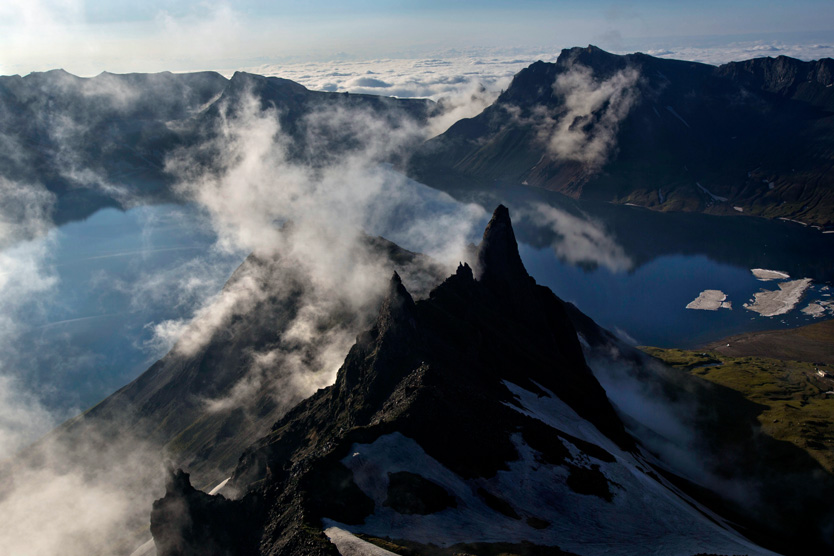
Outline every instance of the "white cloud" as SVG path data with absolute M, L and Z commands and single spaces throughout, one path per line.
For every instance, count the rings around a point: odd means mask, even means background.
M 552 86 L 554 94 L 561 101 L 555 106 L 536 105 L 528 114 L 523 114 L 521 109 L 515 106 L 504 106 L 508 113 L 522 125 L 530 125 L 537 130 L 539 140 L 544 144 L 550 154 L 557 159 L 580 162 L 593 170 L 599 169 L 615 152 L 619 126 L 638 99 L 639 72 L 632 68 L 623 69 L 604 79 L 597 78 L 592 69 L 581 64 L 573 64 L 568 70 L 558 74 Z
M 0 461 L 48 430 L 54 423 L 52 416 L 45 410 L 37 396 L 26 392 L 19 380 L 22 371 L 17 366 L 28 360 L 27 347 L 19 345 L 19 339 L 30 313 L 39 311 L 44 300 L 56 285 L 57 278 L 50 262 L 53 241 L 45 236 L 51 224 L 50 214 L 54 197 L 41 186 L 15 182 L 0 177 L 0 292 L 0 351 L 3 355 L 0 365 L 0 447 Z
M 482 209 L 473 205 L 461 205 L 402 176 L 381 161 L 425 134 L 426 130 L 409 120 L 392 122 L 361 109 L 328 108 L 304 117 L 306 152 L 301 159 L 314 161 L 312 166 L 289 155 L 289 138 L 281 128 L 277 112 L 261 109 L 258 100 L 246 95 L 237 106 L 226 106 L 215 138 L 197 150 L 185 150 L 170 159 L 167 168 L 180 178 L 179 190 L 206 210 L 219 237 L 218 248 L 253 253 L 257 263 L 245 265 L 223 291 L 198 310 L 192 320 L 160 323 L 156 337 L 169 342 L 176 337 L 176 350 L 186 354 L 196 352 L 235 315 L 244 314 L 263 303 L 291 303 L 296 308 L 285 328 L 276 331 L 275 341 L 264 352 L 250 353 L 250 371 L 227 395 L 206 402 L 208 409 L 221 410 L 251 397 L 252 393 L 272 390 L 282 403 L 293 403 L 332 381 L 357 332 L 369 324 L 393 268 L 388 260 L 367 247 L 364 231 L 407 242 L 406 248 L 432 254 L 453 268 L 484 216 Z M 351 138 L 344 142 L 362 147 L 344 151 L 331 148 L 334 136 Z M 199 152 L 210 153 L 215 163 L 210 169 L 197 162 Z M 426 290 L 419 277 L 405 277 L 407 285 Z
M 628 114 L 637 99 L 636 85 L 639 79 L 639 72 L 629 68 L 619 71 L 607 79 L 595 78 L 592 69 L 576 63 L 569 71 L 559 75 L 553 85 L 553 92 L 563 99 L 564 113 L 560 114 L 554 128 L 548 132 L 547 144 L 550 151 L 559 158 L 578 161 L 594 167 L 602 166 L 616 146 L 616 136 L 620 123 Z
M 616 240 L 606 229 L 603 223 L 594 220 L 589 217 L 579 217 L 549 205 L 537 203 L 530 208 L 520 210 L 520 216 L 529 220 L 538 226 L 549 228 L 557 236 L 551 247 L 559 258 L 572 264 L 590 264 L 602 266 L 613 272 L 629 271 L 633 266 L 633 262 Z
M 704 46 L 674 45 L 670 42 L 669 46 L 649 48 L 645 50 L 646 54 L 662 58 L 677 59 L 719 65 L 735 61 L 742 61 L 754 58 L 786 56 L 803 60 L 816 60 L 829 57 L 834 57 L 834 40 L 830 43 L 788 43 L 778 40 L 772 41 L 742 41 Z
M 492 103 L 501 91 L 507 87 L 515 74 L 536 59 L 555 60 L 556 56 L 552 54 L 531 53 L 529 58 L 501 55 L 453 55 L 442 58 L 385 59 L 286 64 L 276 65 L 270 64 L 249 68 L 250 72 L 293 80 L 313 90 L 392 96 L 403 98 L 428 98 L 442 103 L 443 113 L 434 118 L 428 135 L 440 134 L 459 119 L 475 116 Z

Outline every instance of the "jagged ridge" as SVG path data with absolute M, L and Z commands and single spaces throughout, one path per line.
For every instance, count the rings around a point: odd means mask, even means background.
M 474 489 L 468 502 L 494 511 L 499 519 L 525 520 L 531 531 L 549 528 L 552 523 L 516 501 L 508 501 L 495 484 L 528 458 L 523 454 L 533 449 L 538 467 L 558 470 L 561 484 L 550 487 L 590 498 L 605 506 L 624 496 L 626 500 L 643 500 L 647 492 L 631 493 L 630 472 L 617 475 L 622 483 L 613 482 L 599 466 L 616 467 L 634 459 L 635 445 L 588 367 L 564 304 L 549 290 L 535 284 L 522 265 L 506 207 L 497 208 L 478 250 L 476 270 L 464 263 L 424 300 L 414 302 L 395 273 L 375 325 L 357 338 L 332 386 L 318 391 L 273 425 L 272 432 L 243 453 L 232 481 L 238 500 L 200 498 L 181 480 L 174 482 L 164 498 L 155 503 L 152 519 L 159 556 L 206 553 L 243 554 L 257 545 L 257 554 L 338 554 L 321 532 L 323 519 L 358 527 L 382 510 L 346 465 L 352 452 L 383 443 L 398 442 L 454 474 L 455 480 Z M 406 514 L 420 514 L 428 504 L 455 511 L 448 498 L 436 495 L 429 501 L 419 498 L 441 486 L 415 474 L 397 476 L 395 493 L 389 490 L 386 506 L 397 505 Z M 554 400 L 553 393 L 601 436 L 593 443 L 532 417 L 527 406 L 533 399 Z M 223 516 L 247 515 L 247 527 L 231 540 L 225 532 L 194 538 L 195 519 L 220 523 Z M 173 508 L 186 508 L 184 521 L 172 522 Z M 551 533 L 546 544 L 555 552 L 560 537 Z M 401 506 L 411 484 L 414 506 Z M 648 490 L 655 496 L 664 488 L 656 485 Z M 432 482 L 434 487 L 420 489 L 421 481 Z

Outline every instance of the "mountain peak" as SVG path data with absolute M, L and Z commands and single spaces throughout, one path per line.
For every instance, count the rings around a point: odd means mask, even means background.
M 479 280 L 488 283 L 507 283 L 511 284 L 529 278 L 518 251 L 518 247 L 508 209 L 505 205 L 499 205 L 495 210 L 491 219 L 486 228 L 481 242 L 478 248 L 477 263 L 480 275 Z
M 408 318 L 414 306 L 414 302 L 412 297 L 403 284 L 398 272 L 394 271 L 388 286 L 388 291 L 382 305 L 380 312 L 378 324 L 382 324 L 385 321 L 392 320 L 400 320 L 400 317 Z

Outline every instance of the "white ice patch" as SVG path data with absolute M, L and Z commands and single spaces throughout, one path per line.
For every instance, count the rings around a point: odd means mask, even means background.
M 727 295 L 723 292 L 719 290 L 705 290 L 701 292 L 697 298 L 686 305 L 686 309 L 715 311 L 721 308 L 732 309 L 732 305 L 731 302 L 727 301 Z
M 801 310 L 802 313 L 815 318 L 823 317 L 827 311 L 830 313 L 834 313 L 834 302 L 827 300 L 820 300 L 811 303 Z
M 771 317 L 788 313 L 799 303 L 802 297 L 813 281 L 807 277 L 802 279 L 778 283 L 780 290 L 762 290 L 754 294 L 754 298 L 749 303 L 745 303 L 744 306 L 748 310 L 756 312 L 763 316 Z
M 384 556 L 391 555 L 396 556 L 395 553 L 390 552 L 357 537 L 348 531 L 337 527 L 329 527 L 324 532 L 337 549 L 342 556 Z
M 790 275 L 788 273 L 781 271 L 758 268 L 754 268 L 750 271 L 757 279 L 761 281 L 778 280 L 786 280 L 790 278 Z

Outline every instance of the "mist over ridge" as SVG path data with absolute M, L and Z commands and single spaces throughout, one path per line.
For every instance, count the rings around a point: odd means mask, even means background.
M 412 303 L 429 308 L 432 290 L 447 278 L 450 313 L 480 297 L 483 277 L 473 248 L 496 200 L 510 199 L 519 239 L 550 252 L 564 264 L 624 275 L 668 252 L 707 249 L 714 257 L 789 262 L 825 281 L 832 275 L 831 261 L 808 263 L 831 236 L 810 228 L 786 239 L 815 236 L 793 253 L 737 253 L 745 248 L 719 243 L 701 248 L 697 228 L 676 232 L 647 245 L 641 236 L 626 237 L 627 220 L 637 213 L 641 234 L 658 222 L 695 222 L 703 211 L 731 220 L 741 207 L 746 214 L 715 230 L 750 229 L 775 234 L 786 224 L 745 217 L 749 213 L 797 216 L 822 227 L 831 187 L 820 177 L 806 207 L 783 207 L 796 186 L 791 175 L 755 168 L 726 190 L 686 175 L 675 188 L 648 183 L 634 191 L 620 190 L 611 176 L 624 167 L 639 176 L 642 146 L 630 140 L 647 120 L 678 137 L 697 127 L 697 106 L 664 104 L 663 95 L 677 93 L 675 80 L 656 68 L 718 74 L 714 81 L 757 96 L 753 111 L 787 109 L 778 124 L 829 109 L 831 60 L 760 59 L 717 68 L 641 55 L 617 56 L 590 47 L 567 50 L 553 62 L 536 62 L 510 80 L 505 68 L 483 87 L 476 77 L 400 84 L 399 92 L 421 92 L 435 100 L 392 98 L 366 93 L 397 89 L 394 80 L 375 74 L 354 75 L 330 89 L 355 88 L 363 94 L 312 90 L 287 79 L 237 72 L 229 80 L 218 73 L 101 75 L 85 80 L 60 71 L 0 78 L 1 168 L 0 230 L 0 351 L 23 351 L 24 314 L 44 307 L 58 282 L 51 236 L 58 224 L 87 217 L 103 207 L 124 209 L 163 202 L 188 203 L 212 238 L 211 248 L 177 265 L 164 277 L 145 276 L 142 284 L 119 283 L 104 273 L 98 279 L 109 288 L 133 289 L 137 305 L 145 298 L 181 304 L 181 314 L 146 324 L 153 336 L 145 348 L 161 357 L 148 371 L 100 404 L 65 423 L 19 382 L 26 369 L 0 367 L 0 382 L 7 387 L 0 403 L 0 459 L 4 460 L 56 425 L 57 429 L 3 465 L 11 480 L 0 494 L 0 508 L 9 519 L 0 539 L 22 554 L 88 554 L 106 539 L 128 555 L 141 539 L 151 502 L 166 493 L 164 462 L 190 469 L 196 487 L 208 491 L 238 469 L 227 493 L 248 488 L 244 472 L 267 473 L 253 454 L 265 449 L 272 426 L 305 399 L 320 403 L 353 352 L 373 345 L 368 330 L 388 330 L 393 270 Z M 725 488 L 742 508 L 749 489 L 734 476 L 723 483 L 708 470 L 681 464 L 699 445 L 683 429 L 692 423 L 671 421 L 657 434 L 680 437 L 656 450 L 672 471 L 715 491 Z M 632 383 L 644 370 L 627 353 L 588 382 L 601 385 L 592 398 L 634 409 L 646 394 Z M 489 385 L 504 414 L 537 412 L 534 397 L 572 404 L 557 386 L 526 378 L 517 387 Z M 553 476 L 592 482 L 565 495 L 607 496 L 579 491 L 616 483 L 595 474 L 593 466 L 609 462 L 573 432 L 567 449 L 578 459 Z M 564 344 L 571 371 L 585 376 L 585 356 L 572 336 L 581 318 L 559 312 L 558 322 L 543 319 Z M 539 429 L 524 414 L 529 438 L 502 438 L 505 454 L 519 454 L 519 466 L 537 461 Z M 377 439 L 331 431 L 341 450 Z M 828 160 L 822 147 L 802 162 L 814 177 Z M 643 217 L 631 207 L 607 208 L 610 200 L 658 209 Z M 831 117 L 814 118 L 809 133 L 824 134 Z M 479 493 L 479 511 L 495 513 L 494 500 Z M 570 201 L 587 193 L 601 208 Z M 536 516 L 524 514 L 527 528 L 538 532 Z M 650 368 L 653 380 L 667 380 L 666 371 Z M 776 76 L 794 79 L 782 87 L 771 88 Z M 411 378 L 433 377 L 429 365 Z M 799 476 L 814 469 L 793 452 L 802 465 Z M 685 417 L 698 410 L 681 403 Z M 402 399 L 413 393 L 404 382 Z M 674 157 L 684 150 L 671 142 Z M 618 390 L 607 399 L 603 387 Z M 32 508 L 49 506 L 41 516 Z

